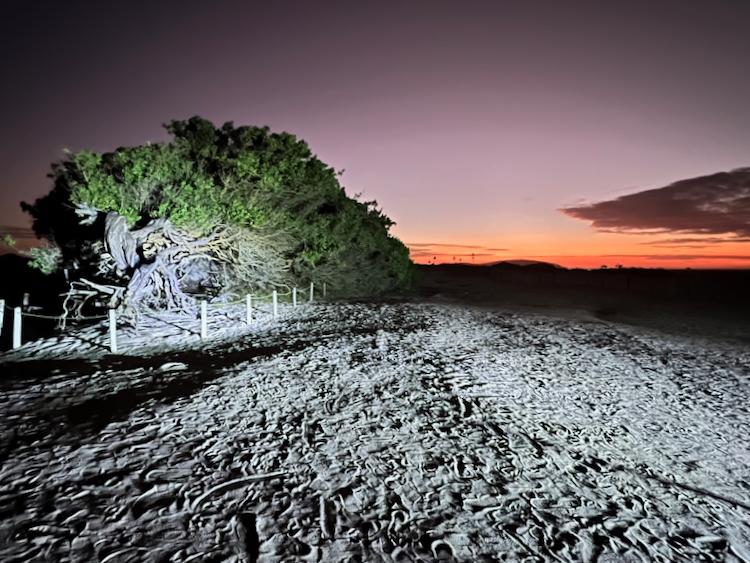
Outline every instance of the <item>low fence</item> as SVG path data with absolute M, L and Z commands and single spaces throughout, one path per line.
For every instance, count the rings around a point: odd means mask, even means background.
M 303 301 L 310 303 L 314 302 L 316 297 L 316 288 L 312 281 L 308 288 L 301 288 L 293 287 L 288 292 L 280 293 L 276 290 L 264 295 L 254 294 L 247 294 L 243 300 L 217 303 L 210 303 L 205 300 L 199 300 L 200 338 L 205 339 L 209 338 L 209 311 L 236 306 L 244 303 L 244 323 L 249 326 L 253 323 L 257 305 L 264 302 L 270 304 L 272 320 L 278 319 L 280 300 L 287 298 L 292 307 L 296 307 Z M 16 349 L 22 346 L 24 318 L 44 319 L 63 323 L 66 319 L 66 315 L 48 315 L 29 311 L 29 294 L 24 294 L 22 306 L 13 307 L 11 325 L 12 334 L 11 349 Z M 118 311 L 110 308 L 107 315 L 80 317 L 75 320 L 108 320 L 108 346 L 111 353 L 118 353 Z M 4 334 L 6 311 L 6 303 L 5 299 L 0 299 L 0 337 Z M 327 293 L 327 284 L 322 283 L 322 297 L 325 298 Z

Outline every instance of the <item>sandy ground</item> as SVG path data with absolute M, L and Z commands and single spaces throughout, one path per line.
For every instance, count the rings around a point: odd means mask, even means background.
M 533 281 L 534 274 L 523 283 L 493 277 L 491 268 L 478 267 L 458 268 L 447 266 L 418 266 L 418 292 L 424 298 L 436 302 L 452 303 L 485 309 L 537 314 L 588 321 L 599 320 L 652 329 L 678 336 L 687 335 L 710 335 L 717 338 L 732 340 L 750 345 L 750 295 L 746 288 L 739 294 L 728 288 L 721 292 L 721 299 L 710 299 L 685 295 L 668 295 L 645 291 L 627 291 L 609 288 L 567 286 L 544 281 L 544 274 L 540 275 L 541 284 Z M 597 272 L 590 272 L 588 276 L 595 276 Z
M 248 330 L 216 318 L 212 327 L 225 327 L 224 336 L 206 344 L 179 327 L 123 337 L 121 356 L 110 356 L 102 346 L 104 328 L 32 344 L 0 358 L 0 561 L 433 561 L 750 561 L 750 353 L 741 341 L 674 334 L 597 320 L 476 309 L 448 304 L 398 303 L 306 306 Z

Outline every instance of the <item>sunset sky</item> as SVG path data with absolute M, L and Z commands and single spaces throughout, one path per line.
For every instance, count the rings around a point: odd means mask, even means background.
M 18 203 L 49 191 L 48 167 L 66 148 L 103 150 L 167 139 L 161 123 L 198 114 L 218 124 L 228 121 L 290 131 L 307 141 L 318 156 L 338 170 L 349 193 L 376 200 L 397 223 L 392 232 L 410 246 L 414 260 L 481 262 L 520 258 L 548 260 L 567 266 L 750 267 L 750 170 L 750 72 L 749 3 L 732 1 L 460 2 L 196 2 L 3 2 L 0 20 L 2 134 L 0 138 L 0 231 L 27 237 L 29 224 Z

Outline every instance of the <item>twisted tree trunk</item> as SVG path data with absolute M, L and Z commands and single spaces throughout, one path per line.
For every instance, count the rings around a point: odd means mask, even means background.
M 105 219 L 104 236 L 105 248 L 113 258 L 118 269 L 123 272 L 135 267 L 139 261 L 139 257 L 137 252 L 138 244 L 136 239 L 130 231 L 128 225 L 127 220 L 116 212 L 108 212 Z
M 92 226 L 102 224 L 104 229 L 99 231 L 99 249 L 88 256 L 80 273 L 93 275 L 90 280 L 81 276 L 72 283 L 63 308 L 81 318 L 85 305 L 96 302 L 111 308 L 121 308 L 136 322 L 141 313 L 148 311 L 177 311 L 193 317 L 198 313 L 194 293 L 209 294 L 222 297 L 255 288 L 266 291 L 275 287 L 283 287 L 288 283 L 289 261 L 285 256 L 290 238 L 282 232 L 262 232 L 220 225 L 204 237 L 197 238 L 177 228 L 166 218 L 152 220 L 142 228 L 130 230 L 126 218 L 115 212 L 104 213 L 85 205 L 76 209 L 82 224 Z
M 174 228 L 168 220 L 162 218 L 154 220 L 142 228 L 130 231 L 126 218 L 115 212 L 110 212 L 105 215 L 103 239 L 105 253 L 99 257 L 98 274 L 110 280 L 119 278 L 125 285 L 97 282 L 82 278 L 72 284 L 68 297 L 74 301 L 81 301 L 78 306 L 69 307 L 69 300 L 66 300 L 66 309 L 70 308 L 80 315 L 84 304 L 92 299 L 92 294 L 98 294 L 100 301 L 106 300 L 109 307 L 121 307 L 135 318 L 146 310 L 165 310 L 182 312 L 193 317 L 197 310 L 195 300 L 184 291 L 182 279 L 188 272 L 194 280 L 196 276 L 191 258 L 198 256 L 206 257 L 204 247 L 210 243 L 212 237 L 196 240 Z M 82 224 L 93 225 L 99 212 L 93 208 L 81 206 L 78 211 Z M 210 285 L 211 272 L 207 271 L 198 273 L 205 285 Z

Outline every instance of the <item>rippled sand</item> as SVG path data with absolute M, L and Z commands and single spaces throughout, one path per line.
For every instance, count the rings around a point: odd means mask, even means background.
M 241 310 L 212 318 L 213 341 L 201 342 L 190 327 L 152 325 L 138 334 L 122 331 L 121 357 L 107 354 L 105 326 L 33 344 L 0 357 L 0 515 L 0 561 L 434 561 L 750 561 L 750 355 L 747 345 L 593 321 L 429 304 L 307 305 L 247 328 L 240 324 Z

